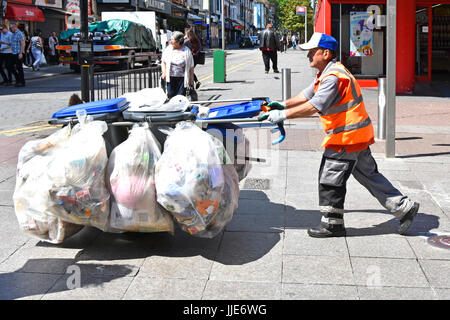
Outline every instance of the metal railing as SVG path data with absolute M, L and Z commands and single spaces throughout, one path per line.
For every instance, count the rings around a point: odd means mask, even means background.
M 95 73 L 91 73 L 91 101 L 116 98 L 128 92 L 135 92 L 147 88 L 154 88 L 160 86 L 161 66 L 150 67 L 118 71 Z

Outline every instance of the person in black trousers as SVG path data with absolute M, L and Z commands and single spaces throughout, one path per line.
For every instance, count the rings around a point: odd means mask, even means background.
M 265 67 L 265 73 L 267 74 L 270 69 L 270 61 L 272 61 L 272 66 L 274 73 L 279 73 L 277 65 L 277 51 L 281 50 L 280 46 L 280 42 L 277 34 L 273 30 L 271 24 L 267 24 L 266 29 L 260 33 L 260 49 L 262 52 L 263 59 Z

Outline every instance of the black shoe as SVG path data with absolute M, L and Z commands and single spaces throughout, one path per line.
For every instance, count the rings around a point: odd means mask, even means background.
M 23 87 L 26 85 L 23 83 L 17 83 L 16 82 L 15 87 Z
M 412 222 L 414 218 L 417 214 L 419 209 L 420 204 L 415 202 L 414 203 L 412 207 L 400 220 L 400 226 L 398 229 L 399 234 L 404 235 L 412 223 Z
M 342 225 L 338 225 L 326 227 L 322 223 L 317 227 L 308 229 L 308 235 L 315 238 L 341 237 L 346 236 L 346 231 L 344 226 Z
M 277 70 L 274 70 L 274 73 L 281 73 Z

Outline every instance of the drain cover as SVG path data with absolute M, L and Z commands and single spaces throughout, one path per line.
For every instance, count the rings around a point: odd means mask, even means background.
M 266 190 L 270 189 L 270 180 L 268 179 L 248 178 L 247 178 L 244 184 L 244 189 L 255 190 Z
M 450 236 L 444 235 L 442 236 L 438 236 L 432 237 L 428 239 L 428 243 L 434 246 L 441 248 L 450 249 Z

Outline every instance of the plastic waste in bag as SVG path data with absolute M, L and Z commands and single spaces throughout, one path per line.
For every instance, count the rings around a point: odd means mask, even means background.
M 51 182 L 49 192 L 51 198 L 60 208 L 57 216 L 65 221 L 83 225 L 94 226 L 105 231 L 110 210 L 109 205 L 109 193 L 105 184 L 105 173 L 107 162 L 107 157 L 103 133 L 107 131 L 107 124 L 103 121 L 92 121 L 91 117 L 86 115 L 84 110 L 76 110 L 79 122 L 72 130 L 71 135 L 67 142 L 57 149 L 53 158 L 48 166 L 47 173 Z
M 165 142 L 164 151 L 155 168 L 155 179 L 158 202 L 172 214 L 183 230 L 200 237 L 207 237 L 211 238 L 218 234 L 231 219 L 234 212 L 237 208 L 239 193 L 238 176 L 222 144 L 219 140 L 205 132 L 190 122 L 180 122 L 170 134 Z
M 57 244 L 81 230 L 84 227 L 66 222 L 57 217 L 60 209 L 51 199 L 48 192 L 52 184 L 47 174 L 47 170 L 57 150 L 60 146 L 68 141 L 72 129 L 68 126 L 57 131 L 48 137 L 43 139 L 30 141 L 25 144 L 19 152 L 16 178 L 16 184 L 13 199 L 15 207 L 15 212 L 21 229 L 26 233 L 45 241 Z
M 146 123 L 141 126 L 135 125 L 130 132 L 128 139 L 116 147 L 111 154 L 108 165 L 107 172 L 107 176 L 108 188 L 113 196 L 110 217 L 110 228 L 121 231 L 142 232 L 163 232 L 165 231 L 173 233 L 173 220 L 169 213 L 157 203 L 154 176 L 155 165 L 157 161 L 161 156 L 160 146 L 149 129 L 148 124 Z
M 130 92 L 123 95 L 120 97 L 125 97 L 129 103 L 128 111 L 147 112 L 184 112 L 188 107 L 190 103 L 188 99 L 184 96 L 179 95 L 172 98 L 166 103 L 167 99 L 167 96 L 163 89 L 159 87 L 155 88 L 148 88 L 135 92 Z

